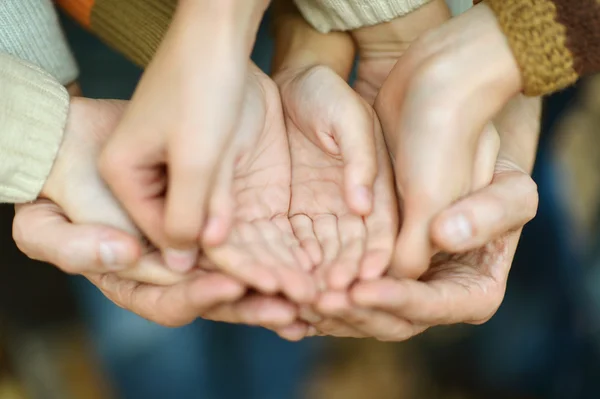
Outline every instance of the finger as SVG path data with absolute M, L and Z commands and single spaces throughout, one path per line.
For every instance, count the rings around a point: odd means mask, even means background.
M 283 328 L 277 329 L 275 331 L 280 337 L 284 339 L 289 341 L 296 342 L 301 340 L 309 335 L 309 327 L 306 323 L 300 322 L 296 322 L 292 324 Z
M 297 262 L 294 254 L 293 249 L 285 239 L 285 235 L 272 220 L 258 220 L 254 222 L 263 239 L 263 244 L 266 249 L 273 257 L 274 262 L 272 264 L 275 273 L 279 276 L 282 292 L 293 301 L 297 303 L 308 303 L 313 301 L 316 295 L 316 288 L 311 277 Z
M 420 325 L 444 325 L 483 320 L 495 313 L 503 297 L 490 292 L 485 295 L 474 294 L 463 284 L 447 279 L 425 282 L 410 280 L 394 280 L 387 278 L 383 280 L 361 283 L 354 288 L 351 294 L 354 302 L 363 307 L 380 309 Z
M 323 257 L 321 246 L 315 234 L 313 227 L 313 221 L 307 216 L 303 214 L 299 214 L 291 217 L 290 222 L 292 226 L 294 234 L 299 240 L 301 245 L 309 256 L 313 264 L 317 265 L 321 264 Z
M 209 216 L 202 237 L 204 246 L 217 246 L 223 243 L 226 239 L 231 227 L 233 220 L 233 197 L 232 188 L 234 177 L 236 151 L 230 149 L 222 165 L 217 178 L 210 198 L 209 211 Z
M 210 309 L 222 303 L 235 302 L 244 295 L 245 289 L 241 284 L 232 279 L 221 274 L 207 273 L 199 276 L 194 280 L 167 287 L 161 287 L 143 284 L 121 279 L 113 274 L 99 275 L 89 275 L 88 278 L 104 292 L 106 296 L 120 306 L 159 324 L 172 327 L 182 326 L 191 322 Z
M 372 214 L 365 218 L 367 234 L 365 253 L 360 268 L 360 278 L 366 280 L 374 279 L 381 277 L 390 264 L 394 248 L 394 243 L 398 234 L 399 218 L 398 202 L 394 188 L 394 177 L 387 150 L 380 131 L 376 135 L 378 152 L 379 172 L 374 188 L 375 198 L 376 198 Z
M 13 225 L 13 237 L 19 249 L 28 256 L 33 259 L 54 264 L 64 271 L 72 274 L 95 273 L 103 273 L 122 270 L 133 266 L 140 256 L 142 251 L 140 243 L 133 237 L 121 231 L 104 226 L 94 225 L 74 225 L 70 223 L 60 209 L 50 201 L 40 200 L 35 203 L 17 206 Z
M 313 269 L 314 265 L 306 251 L 302 248 L 300 243 L 294 233 L 290 220 L 286 215 L 281 217 L 276 217 L 270 220 L 278 227 L 282 233 L 282 237 L 284 245 L 290 248 L 297 262 L 304 271 L 308 272 Z
M 354 215 L 348 215 L 338 218 L 338 227 L 341 245 L 339 255 L 331 265 L 326 273 L 326 278 L 330 289 L 335 290 L 345 290 L 358 277 L 359 271 L 359 266 L 362 260 L 365 249 L 366 231 L 363 219 Z
M 256 250 L 256 243 L 249 240 L 245 241 L 243 234 L 250 235 L 255 240 L 259 238 L 258 244 L 262 245 L 260 235 L 251 225 L 243 224 L 231 233 L 230 237 L 227 243 L 221 246 L 214 248 L 206 248 L 205 252 L 207 257 L 217 266 L 217 268 L 227 274 L 232 276 L 266 294 L 274 294 L 280 289 L 280 285 L 276 275 L 266 266 L 262 259 L 257 258 L 254 253 Z M 245 234 L 241 229 L 250 230 Z
M 201 131 L 197 131 L 188 136 L 199 136 L 209 141 L 199 142 L 197 146 L 189 140 L 178 140 L 169 148 L 168 175 L 169 182 L 166 196 L 164 225 L 166 240 L 163 250 L 164 256 L 168 265 L 176 270 L 185 271 L 191 269 L 197 260 L 198 244 L 205 223 L 209 205 L 209 200 L 217 175 L 220 170 L 220 157 L 225 144 L 223 139 L 209 138 L 213 135 L 206 135 Z M 211 149 L 200 156 L 197 152 L 201 148 L 207 148 Z
M 461 200 L 437 216 L 432 224 L 431 234 L 436 245 L 448 252 L 462 252 L 478 248 L 510 231 L 520 228 L 534 217 L 537 211 L 538 197 L 537 187 L 534 181 L 526 174 L 519 171 L 496 173 L 491 185 Z
M 360 96 L 347 85 L 348 97 L 354 100 L 344 113 L 336 114 L 337 118 L 332 121 L 336 139 L 339 143 L 344 163 L 344 177 L 345 195 L 349 208 L 357 215 L 365 216 L 371 213 L 373 206 L 373 187 L 378 170 L 377 159 L 377 154 L 375 146 L 374 131 L 375 117 L 374 112 L 360 97 Z
M 500 138 L 497 129 L 492 123 L 488 123 L 481 136 L 479 139 L 478 148 L 475 155 L 471 192 L 479 190 L 485 187 L 491 183 L 494 173 L 496 162 L 498 158 L 498 154 L 500 149 Z
M 297 307 L 282 298 L 252 294 L 241 299 L 234 303 L 229 303 L 220 305 L 204 314 L 205 318 L 216 321 L 257 326 L 262 326 L 271 329 L 275 329 L 288 326 L 294 322 L 297 316 Z
M 185 274 L 172 271 L 166 267 L 163 259 L 161 255 L 157 250 L 141 257 L 134 267 L 117 273 L 120 278 L 158 286 L 171 286 L 195 278 L 196 274 L 192 272 Z
M 365 336 L 373 337 L 383 341 L 393 341 L 397 342 L 406 340 L 420 333 L 426 329 L 424 326 L 414 325 L 408 321 L 385 312 L 370 309 L 360 308 L 355 305 L 351 302 L 347 293 L 343 292 L 331 292 L 323 295 L 318 305 L 319 310 L 328 317 L 343 321 L 344 323 Z
M 109 139 L 99 157 L 98 168 L 103 178 L 134 223 L 153 244 L 159 247 L 163 246 L 165 242 L 164 227 L 164 192 L 167 182 L 164 169 L 152 165 L 160 164 L 161 160 L 156 158 L 152 149 L 160 144 L 152 137 L 144 137 L 143 144 L 137 138 L 119 133 L 125 130 L 117 130 Z
M 313 223 L 315 234 L 320 243 L 323 250 L 323 258 L 321 264 L 316 270 L 317 276 L 317 280 L 322 289 L 326 288 L 325 272 L 338 255 L 340 248 L 339 233 L 337 223 L 337 217 L 334 215 L 322 215 L 314 219 Z

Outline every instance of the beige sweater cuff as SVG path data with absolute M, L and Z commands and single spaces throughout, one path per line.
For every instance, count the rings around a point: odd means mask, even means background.
M 0 203 L 21 203 L 36 200 L 49 174 L 60 146 L 68 114 L 69 96 L 65 88 L 52 76 L 38 67 L 15 58 L 5 53 L 0 53 L 0 126 Z
M 56 11 L 51 0 L 0 0 L 0 51 L 10 54 L 39 66 L 48 72 L 64 85 L 71 83 L 76 80 L 78 73 L 77 65 L 69 49 L 60 25 Z
M 350 30 L 386 22 L 411 12 L 429 2 L 431 0 L 295 0 L 300 11 L 308 22 L 316 29 L 321 32 L 326 33 L 332 30 Z

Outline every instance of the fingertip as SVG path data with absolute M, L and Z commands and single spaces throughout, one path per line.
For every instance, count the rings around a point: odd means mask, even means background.
M 368 216 L 372 212 L 373 206 L 373 194 L 372 189 L 367 186 L 363 185 L 359 185 L 349 189 L 347 195 L 347 199 L 348 205 L 352 212 L 359 216 Z
M 428 268 L 432 250 L 430 239 L 428 233 L 423 237 L 414 233 L 410 235 L 406 234 L 405 231 L 401 231 L 400 235 L 396 244 L 389 271 L 392 276 L 398 278 L 407 278 L 418 279 Z
M 198 249 L 196 248 L 182 250 L 180 249 L 168 248 L 163 251 L 163 255 L 166 265 L 172 270 L 181 273 L 185 273 L 189 271 L 196 265 L 198 257 Z
M 204 231 L 203 236 L 203 244 L 207 246 L 215 247 L 220 245 L 224 243 L 228 236 L 231 226 L 231 220 L 228 216 L 222 215 L 212 215 L 209 219 Z
M 208 300 L 212 302 L 231 302 L 239 299 L 245 294 L 246 290 L 244 285 L 224 275 L 214 273 L 214 274 L 203 275 L 199 277 L 190 284 L 190 298 L 191 302 L 203 306 L 207 303 L 207 297 L 210 297 L 211 290 L 214 296 Z
M 281 338 L 292 342 L 296 342 L 300 341 L 307 336 L 309 332 L 309 328 L 307 324 L 300 322 L 296 322 L 281 329 L 276 330 L 276 332 Z

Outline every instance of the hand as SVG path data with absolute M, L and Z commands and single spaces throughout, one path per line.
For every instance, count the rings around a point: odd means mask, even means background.
M 186 1 L 180 1 L 171 26 L 153 60 L 144 74 L 126 114 L 102 152 L 99 164 L 103 177 L 132 218 L 150 240 L 163 251 L 167 264 L 175 271 L 186 272 L 195 265 L 201 239 L 207 245 L 217 245 L 225 239 L 231 222 L 232 206 L 229 189 L 231 185 L 230 171 L 235 160 L 225 156 L 238 123 L 244 96 L 248 60 L 257 28 L 268 1 L 264 0 L 234 1 Z
M 430 258 L 437 250 L 431 241 L 431 223 L 436 215 L 455 201 L 481 186 L 478 168 L 480 148 L 495 133 L 485 126 L 521 88 L 520 73 L 507 42 L 491 10 L 481 4 L 416 40 L 396 65 L 378 95 L 375 107 L 381 121 L 388 146 L 394 154 L 396 177 L 405 217 L 396 246 L 393 268 L 394 276 L 418 278 L 427 270 Z
M 248 79 L 244 111 L 240 120 L 240 129 L 231 149 L 238 159 L 233 173 L 232 190 L 235 208 L 232 232 L 222 246 L 205 248 L 206 255 L 223 271 L 266 294 L 281 292 L 297 303 L 308 303 L 315 299 L 316 287 L 307 272 L 313 267 L 311 261 L 302 249 L 294 234 L 288 215 L 290 204 L 290 186 L 291 176 L 290 153 L 279 93 L 273 81 L 256 67 L 253 67 Z M 257 143 L 252 137 L 258 137 Z
M 354 88 L 368 103 L 372 105 L 386 79 L 400 57 L 404 54 L 414 41 L 427 32 L 441 25 L 450 18 L 450 12 L 445 0 L 433 0 L 413 12 L 388 22 L 362 28 L 352 31 L 352 35 L 358 48 L 359 57 L 357 71 L 357 75 Z
M 125 102 L 73 98 L 63 142 L 54 166 L 43 191 L 44 196 L 58 202 L 61 206 L 45 198 L 30 204 L 16 206 L 13 234 L 16 243 L 25 254 L 34 259 L 55 264 L 64 271 L 74 274 L 83 274 L 101 289 L 106 296 L 121 306 L 160 324 L 172 326 L 183 325 L 201 316 L 214 320 L 265 326 L 273 329 L 286 327 L 285 338 L 298 339 L 305 334 L 306 327 L 294 322 L 297 317 L 297 308 L 282 299 L 255 295 L 245 295 L 245 287 L 235 280 L 218 273 L 197 271 L 184 275 L 167 271 L 158 253 L 147 248 L 143 257 L 139 242 L 140 234 L 103 183 L 95 167 L 95 160 L 103 143 L 117 123 L 126 106 Z M 206 268 L 216 268 L 203 258 L 201 264 Z
M 389 341 L 404 341 L 432 326 L 459 323 L 480 324 L 490 319 L 502 303 L 508 275 L 523 225 L 534 217 L 537 209 L 537 192 L 535 184 L 529 175 L 535 158 L 539 129 L 540 100 L 519 96 L 509 104 L 495 121 L 501 136 L 502 144 L 493 180 L 489 186 L 459 201 L 437 216 L 433 223 L 434 242 L 440 247 L 457 254 L 439 254 L 431 262 L 429 270 L 419 281 L 386 277 L 378 281 L 361 282 L 354 287 L 348 297 L 340 294 L 329 299 L 329 308 L 319 308 L 327 317 L 341 320 L 350 327 L 336 333 L 346 336 L 367 336 Z M 472 233 L 466 240 L 455 241 L 456 219 Z
M 290 143 L 292 162 L 292 195 L 289 215 L 296 235 L 314 263 L 319 266 L 317 272 L 323 286 L 338 290 L 345 290 L 356 278 L 371 279 L 381 276 L 389 263 L 397 227 L 397 206 L 393 188 L 391 171 L 377 119 L 369 105 L 356 94 L 341 77 L 327 67 L 317 66 L 306 69 L 283 71 L 275 78 L 280 88 Z M 354 179 L 361 179 L 366 188 L 365 193 L 373 191 L 373 196 L 366 197 L 364 203 L 368 212 L 363 218 L 353 211 L 348 202 L 348 185 Z

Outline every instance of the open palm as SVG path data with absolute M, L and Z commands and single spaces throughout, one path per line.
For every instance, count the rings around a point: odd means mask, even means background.
M 237 159 L 233 173 L 232 190 L 235 210 L 232 230 L 225 243 L 219 246 L 205 249 L 207 256 L 224 271 L 266 294 L 282 293 L 295 302 L 304 303 L 314 300 L 316 290 L 312 279 L 308 273 L 313 265 L 294 235 L 288 216 L 291 194 L 290 155 L 278 90 L 272 81 L 257 69 L 254 74 L 254 91 L 247 93 L 247 101 L 253 105 L 246 105 L 240 126 L 239 138 L 232 149 Z M 254 137 L 257 129 L 260 133 L 257 143 L 243 138 Z
M 346 289 L 356 278 L 377 278 L 384 272 L 392 253 L 393 243 L 397 228 L 397 207 L 393 187 L 391 170 L 377 120 L 372 110 L 348 85 L 345 81 L 328 68 L 319 66 L 299 73 L 285 80 L 279 80 L 290 146 L 292 171 L 291 179 L 292 195 L 289 215 L 295 233 L 317 267 L 316 274 L 321 285 L 336 290 Z M 363 218 L 348 205 L 347 184 L 358 164 L 350 162 L 352 153 L 361 150 L 373 159 L 375 180 L 373 188 L 372 212 Z M 350 142 L 354 132 L 363 137 L 359 142 L 370 141 L 373 154 L 367 149 L 348 148 L 344 141 Z

